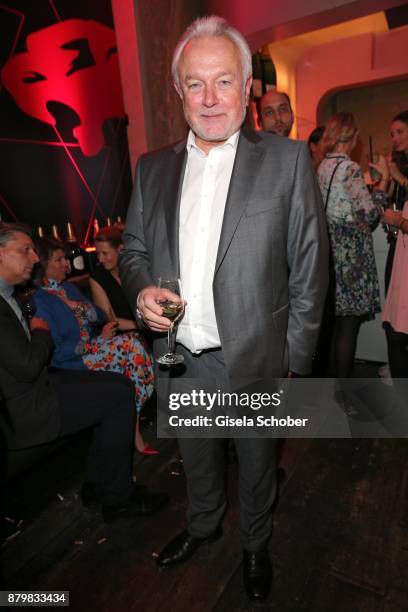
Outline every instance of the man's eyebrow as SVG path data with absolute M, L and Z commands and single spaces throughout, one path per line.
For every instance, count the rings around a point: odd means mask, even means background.
M 228 77 L 232 78 L 233 77 L 233 73 L 229 72 L 222 72 L 218 74 L 217 73 L 216 79 L 224 77 Z M 194 80 L 201 81 L 204 79 L 200 77 L 187 74 L 185 77 L 186 82 L 187 81 L 190 80 Z

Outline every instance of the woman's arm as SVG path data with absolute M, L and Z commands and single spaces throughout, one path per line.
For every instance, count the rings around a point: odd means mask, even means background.
M 111 304 L 106 293 L 99 283 L 92 278 L 89 279 L 92 298 L 92 301 L 100 308 L 105 312 L 108 321 L 115 321 L 115 316 Z
M 398 227 L 401 232 L 405 234 L 408 233 L 408 219 L 404 218 L 401 211 L 395 211 L 391 209 L 386 209 L 383 214 L 383 219 L 382 217 L 383 222 L 395 227 Z
M 95 279 L 90 278 L 90 285 L 93 302 L 103 310 L 107 317 L 108 321 L 117 321 L 119 330 L 124 331 L 128 331 L 138 329 L 135 321 L 116 317 L 109 299 L 105 291 Z
M 346 170 L 346 177 L 343 185 L 345 190 L 352 201 L 355 218 L 356 223 L 370 229 L 374 227 L 380 216 L 382 208 L 386 206 L 386 194 L 382 191 L 377 191 L 371 196 L 364 181 L 364 177 L 361 167 L 353 161 Z

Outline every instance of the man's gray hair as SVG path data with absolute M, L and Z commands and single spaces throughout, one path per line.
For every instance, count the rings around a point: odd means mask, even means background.
M 4 246 L 8 242 L 14 238 L 15 233 L 23 233 L 30 237 L 31 237 L 31 231 L 29 227 L 23 224 L 17 223 L 8 223 L 0 222 L 0 246 Z
M 171 70 L 174 82 L 177 88 L 180 89 L 180 84 L 178 72 L 178 67 L 181 55 L 188 42 L 193 39 L 203 37 L 227 37 L 235 44 L 238 49 L 241 60 L 243 75 L 243 83 L 245 84 L 247 80 L 252 74 L 252 57 L 250 49 L 247 42 L 243 36 L 224 19 L 218 16 L 210 16 L 199 18 L 192 22 L 182 35 L 178 42 L 173 54 Z

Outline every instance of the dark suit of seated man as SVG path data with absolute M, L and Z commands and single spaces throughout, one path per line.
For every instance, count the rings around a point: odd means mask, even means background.
M 97 501 L 101 503 L 103 516 L 107 521 L 139 514 L 148 514 L 162 507 L 166 500 L 165 494 L 149 494 L 142 488 L 135 489 L 131 477 L 135 412 L 133 386 L 126 378 L 114 373 L 62 370 L 49 372 L 46 366 L 53 348 L 53 342 L 46 322 L 34 317 L 29 327 L 14 296 L 14 287 L 29 280 L 34 265 L 38 260 L 28 229 L 23 226 L 0 223 L 0 386 L 3 402 L 0 414 L 0 427 L 9 449 L 20 449 L 41 444 L 89 427 L 94 427 L 85 481 L 82 491 L 83 502 Z

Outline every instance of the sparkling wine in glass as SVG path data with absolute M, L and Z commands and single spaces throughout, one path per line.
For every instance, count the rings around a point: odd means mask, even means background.
M 157 360 L 158 363 L 169 366 L 181 363 L 184 361 L 184 357 L 175 351 L 176 328 L 176 324 L 181 317 L 184 311 L 184 303 L 183 299 L 180 279 L 168 279 L 158 278 L 158 288 L 167 289 L 181 298 L 180 302 L 173 301 L 169 299 L 164 300 L 159 303 L 163 311 L 163 316 L 167 317 L 172 322 L 168 330 L 168 335 L 167 339 L 168 343 L 168 352 L 160 356 Z

